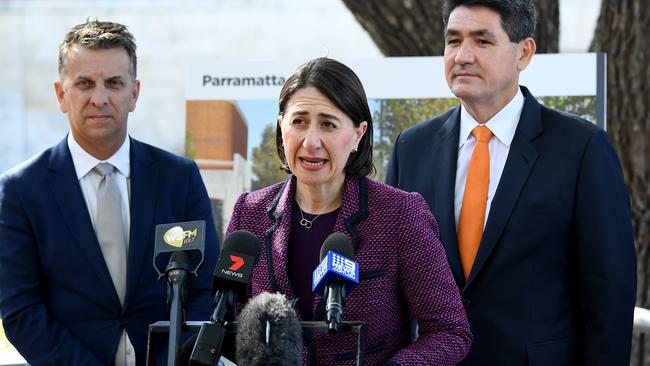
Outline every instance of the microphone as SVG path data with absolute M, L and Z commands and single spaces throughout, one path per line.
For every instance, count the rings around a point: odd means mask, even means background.
M 186 284 L 188 280 L 188 274 L 198 275 L 197 270 L 203 264 L 205 243 L 205 220 L 160 224 L 155 227 L 153 265 L 160 279 L 167 277 L 167 303 L 170 313 L 167 364 L 173 365 L 178 364 L 180 356 L 180 344 L 182 332 L 182 326 L 184 319 L 184 307 L 186 303 Z M 160 266 L 167 261 L 166 268 L 161 272 Z
M 358 284 L 358 276 L 359 267 L 358 263 L 349 258 L 354 258 L 354 251 L 352 245 L 346 236 L 341 233 L 332 233 L 327 237 L 322 246 L 320 252 L 320 256 L 321 262 L 313 272 L 312 287 L 312 292 L 317 293 L 323 293 L 323 296 L 326 300 L 326 321 L 329 326 L 329 331 L 337 331 L 343 317 L 343 309 L 346 297 Z
M 302 345 L 302 328 L 294 310 L 284 295 L 278 293 L 274 294 L 264 292 L 251 299 L 242 311 L 238 319 L 238 332 L 236 336 L 236 357 L 238 366 L 257 366 L 276 365 L 297 366 L 301 365 Z
M 248 288 L 249 278 L 253 268 L 259 258 L 261 250 L 261 244 L 258 238 L 250 232 L 245 230 L 238 230 L 233 232 L 225 238 L 214 274 L 213 281 L 213 293 L 225 292 L 226 291 L 234 292 L 238 300 L 242 301 L 246 299 L 248 295 Z
M 170 321 L 169 332 L 168 355 L 167 365 L 177 365 L 180 359 L 180 344 L 182 332 L 181 326 L 183 322 L 183 310 L 186 300 L 186 283 L 190 265 L 188 255 L 182 251 L 172 252 L 165 274 L 168 280 L 168 289 L 171 285 L 171 291 L 168 290 L 168 307 L 170 307 Z
M 218 359 L 226 330 L 226 323 L 236 320 L 236 302 L 243 302 L 248 295 L 248 284 L 253 268 L 260 256 L 261 244 L 258 238 L 247 230 L 239 230 L 233 232 L 225 238 L 213 277 L 213 291 L 215 295 L 213 303 L 213 313 L 209 322 L 202 325 L 190 358 L 190 365 L 214 365 Z

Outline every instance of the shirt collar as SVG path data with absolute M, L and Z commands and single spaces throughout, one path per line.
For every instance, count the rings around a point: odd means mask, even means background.
M 525 99 L 519 87 L 517 92 L 511 101 L 495 115 L 483 125 L 489 128 L 495 137 L 505 145 L 509 147 L 512 142 L 523 108 Z M 462 147 L 470 135 L 473 128 L 479 125 L 479 124 L 461 103 L 461 107 L 459 148 Z
M 123 175 L 128 179 L 130 175 L 130 139 L 128 135 L 121 146 L 116 153 L 107 159 L 102 161 L 94 157 L 84 150 L 69 133 L 67 138 L 67 142 L 72 158 L 78 180 L 81 179 L 98 164 L 102 162 L 107 162 L 111 164 Z

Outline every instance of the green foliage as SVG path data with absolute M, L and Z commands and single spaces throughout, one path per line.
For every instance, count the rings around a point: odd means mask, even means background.
M 374 101 L 377 107 L 373 115 L 374 133 L 373 162 L 377 170 L 376 174 L 372 178 L 380 181 L 384 181 L 393 146 L 398 134 L 407 128 L 431 118 L 459 105 L 458 99 L 454 98 L 444 99 L 383 99 Z M 280 169 L 280 162 L 275 149 L 275 123 L 271 123 L 264 129 L 260 147 L 253 148 L 252 165 L 253 172 L 256 177 L 251 184 L 255 190 L 285 179 L 287 174 Z M 595 97 L 589 96 L 552 96 L 548 97 L 538 98 L 539 102 L 551 108 L 578 115 L 595 123 L 596 115 Z
M 191 132 L 192 131 L 186 130 L 185 139 L 185 156 L 191 159 L 195 159 L 196 155 L 196 150 L 193 143 L 193 136 Z
M 596 124 L 596 96 L 550 96 L 546 97 L 537 98 L 540 103 L 550 108 L 579 116 Z
M 387 99 L 377 100 L 379 107 L 373 116 L 374 130 L 374 135 L 373 162 L 377 168 L 377 172 L 374 178 L 380 181 L 384 181 L 389 160 L 390 160 L 393 145 L 398 134 L 405 129 L 419 123 L 429 119 L 450 109 L 459 104 L 457 98 L 448 98 L 446 99 Z
M 394 99 L 378 100 L 379 109 L 373 115 L 375 134 L 374 138 L 373 161 L 377 170 L 375 180 L 384 181 L 394 142 L 400 132 L 407 128 L 431 118 L 459 105 L 458 99 L 453 98 L 445 99 Z M 596 99 L 592 96 L 552 96 L 539 98 L 539 102 L 551 108 L 574 114 L 596 123 Z
M 287 173 L 281 169 L 281 162 L 276 152 L 275 137 L 275 133 L 276 123 L 270 123 L 263 129 L 260 146 L 252 148 L 252 171 L 254 175 L 252 182 L 252 189 L 254 190 L 262 188 L 283 180 L 287 179 Z

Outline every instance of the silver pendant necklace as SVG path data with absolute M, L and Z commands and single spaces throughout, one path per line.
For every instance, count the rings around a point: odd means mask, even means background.
M 313 219 L 309 220 L 305 219 L 303 213 L 302 209 L 299 207 L 300 212 L 301 216 L 300 225 L 306 228 L 307 229 L 311 229 L 312 225 L 312 224 L 321 214 L 316 215 Z

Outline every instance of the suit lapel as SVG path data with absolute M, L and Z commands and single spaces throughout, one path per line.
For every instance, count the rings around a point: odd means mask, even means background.
M 289 281 L 287 269 L 289 237 L 291 226 L 291 214 L 296 182 L 295 177 L 291 176 L 280 191 L 268 209 L 268 213 L 275 221 L 275 225 L 268 230 L 265 236 L 266 248 L 271 251 L 270 256 L 271 260 L 268 264 L 268 269 L 271 285 L 274 291 L 279 291 L 283 293 L 290 299 L 296 297 Z
M 145 255 L 147 248 L 153 245 L 154 221 L 154 215 L 156 204 L 159 171 L 160 167 L 156 167 L 154 159 L 141 143 L 132 138 L 130 144 L 131 148 L 130 157 L 131 170 L 130 175 L 130 227 L 129 250 L 127 269 L 127 291 L 124 306 L 127 306 L 140 276 L 143 266 L 150 265 L 150 259 L 145 264 Z
M 111 296 L 116 305 L 120 306 L 119 298 L 115 289 L 100 248 L 76 174 L 71 155 L 67 145 L 67 137 L 52 149 L 49 165 L 48 186 L 53 197 L 68 228 L 68 232 L 72 233 L 73 243 L 86 259 L 89 268 L 95 268 L 92 272 L 96 274 L 100 283 Z M 65 232 L 62 227 L 61 237 L 66 237 Z
M 469 286 L 483 266 L 496 246 L 518 200 L 520 194 L 533 168 L 538 157 L 538 153 L 531 141 L 542 132 L 541 117 L 541 107 L 524 86 L 522 91 L 525 97 L 525 102 L 500 181 L 494 196 L 480 246 L 476 258 L 465 287 Z
M 356 254 L 361 239 L 357 227 L 359 223 L 368 217 L 368 183 L 366 178 L 358 179 L 350 177 L 346 177 L 343 192 L 341 207 L 335 222 L 334 232 L 346 233 L 350 240 Z
M 434 144 L 437 148 L 433 153 L 432 160 L 437 168 L 433 178 L 433 184 L 436 194 L 433 200 L 434 204 L 432 210 L 439 224 L 442 242 L 445 248 L 453 274 L 458 284 L 465 283 L 457 241 L 457 235 L 454 209 L 455 185 L 460 124 L 460 108 L 456 108 L 449 116 L 435 137 L 438 141 Z

